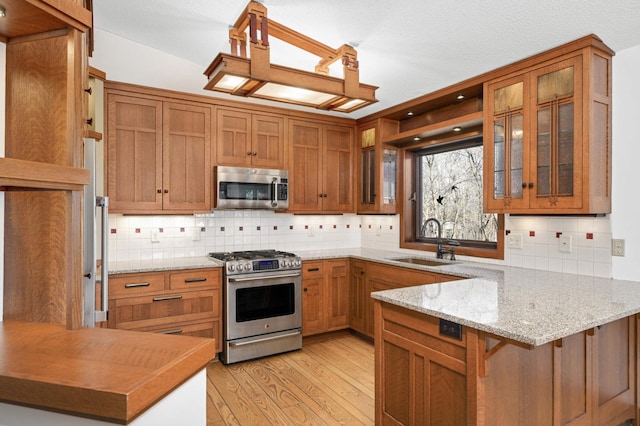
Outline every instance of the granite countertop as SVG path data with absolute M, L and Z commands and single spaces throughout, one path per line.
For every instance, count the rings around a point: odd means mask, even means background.
M 138 273 L 162 271 L 188 269 L 196 269 L 222 267 L 223 263 L 207 256 L 200 256 L 196 257 L 173 258 L 165 259 L 143 259 L 135 260 L 113 261 L 109 262 L 108 271 L 109 275 L 123 274 L 128 273 Z
M 354 258 L 469 278 L 462 280 L 376 292 L 372 293 L 372 298 L 422 313 L 449 320 L 532 346 L 538 346 L 640 312 L 640 282 L 617 280 L 464 261 L 436 267 L 429 267 L 403 263 L 393 259 L 412 256 L 406 253 L 365 249 L 347 250 L 322 250 L 296 253 L 305 260 L 344 257 Z M 413 257 L 433 258 L 427 254 Z
M 295 253 L 304 260 L 319 260 L 335 258 L 350 258 L 463 277 L 463 280 L 383 291 L 372 293 L 373 298 L 412 310 L 452 321 L 532 346 L 538 346 L 640 312 L 640 282 L 617 280 L 512 267 L 470 261 L 444 262 L 443 266 L 430 267 L 400 262 L 395 259 L 411 256 L 435 260 L 433 254 L 414 254 L 406 252 L 355 248 L 299 251 Z M 141 272 L 175 269 L 217 267 L 222 263 L 206 257 L 141 261 L 110 262 L 109 273 Z

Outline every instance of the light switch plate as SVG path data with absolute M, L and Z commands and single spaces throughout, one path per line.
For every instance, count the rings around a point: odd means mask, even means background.
M 623 239 L 612 239 L 612 256 L 616 256 L 623 257 L 625 256 L 625 240 Z
M 563 235 L 559 236 L 559 251 L 563 253 L 571 253 L 572 249 L 572 237 L 569 235 Z
M 514 233 L 510 233 L 507 238 L 508 243 L 508 247 L 514 249 L 522 249 L 523 243 L 521 234 Z

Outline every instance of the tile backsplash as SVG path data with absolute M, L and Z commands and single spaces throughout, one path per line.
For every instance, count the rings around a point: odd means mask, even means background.
M 320 216 L 283 214 L 258 210 L 231 210 L 188 216 L 133 216 L 109 215 L 110 227 L 109 252 L 111 260 L 125 260 L 201 256 L 210 252 L 261 249 L 273 249 L 293 251 L 300 250 L 342 248 L 355 248 L 361 246 L 360 217 L 355 215 L 324 215 Z
M 258 249 L 274 249 L 291 251 L 348 248 L 370 248 L 388 250 L 399 250 L 399 215 L 361 216 L 352 214 L 340 215 L 296 215 L 254 210 L 229 210 L 192 216 L 132 216 L 110 215 L 110 237 L 109 242 L 110 260 L 123 260 L 201 256 L 210 252 Z M 505 231 L 522 240 L 521 249 L 508 246 L 509 235 L 505 239 L 505 260 L 501 261 L 473 258 L 466 259 L 527 268 L 610 278 L 612 273 L 611 246 L 611 231 L 609 217 L 566 217 L 505 216 Z M 560 251 L 560 236 L 571 236 L 571 251 L 567 253 Z

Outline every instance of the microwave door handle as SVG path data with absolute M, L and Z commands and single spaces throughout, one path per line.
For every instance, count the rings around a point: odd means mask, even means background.
M 272 195 L 271 199 L 272 203 L 272 206 L 277 206 L 278 200 L 278 187 L 277 178 L 274 177 L 272 183 Z

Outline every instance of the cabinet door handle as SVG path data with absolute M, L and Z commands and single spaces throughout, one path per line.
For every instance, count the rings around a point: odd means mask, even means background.
M 174 330 L 169 330 L 160 332 L 159 334 L 180 334 L 184 331 L 181 329 L 176 329 Z
M 83 90 L 90 95 L 92 95 L 92 88 L 90 87 Z
M 306 270 L 309 272 L 313 272 L 318 271 L 321 269 L 317 268 L 310 268 Z
M 129 283 L 125 284 L 125 288 L 131 288 L 142 287 L 146 287 L 150 286 L 150 283 L 148 282 L 142 282 L 138 283 Z
M 153 298 L 153 302 L 162 301 L 175 300 L 182 299 L 182 295 L 176 295 L 174 296 L 159 297 Z
M 206 277 L 197 277 L 195 278 L 187 278 L 183 281 L 186 283 L 200 282 L 204 282 L 208 280 L 207 279 Z

